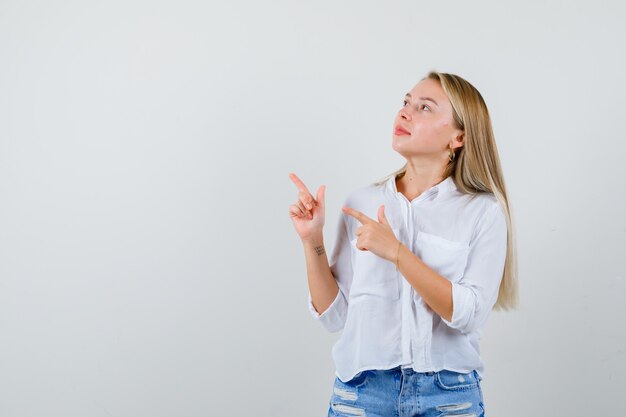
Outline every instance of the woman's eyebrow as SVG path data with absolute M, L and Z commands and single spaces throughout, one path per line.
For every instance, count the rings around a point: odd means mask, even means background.
M 419 97 L 419 99 L 432 101 L 434 104 L 438 106 L 438 103 L 433 99 L 429 97 Z M 410 93 L 407 93 L 406 96 L 411 97 Z

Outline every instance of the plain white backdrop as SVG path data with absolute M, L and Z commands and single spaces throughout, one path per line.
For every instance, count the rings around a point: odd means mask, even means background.
M 287 212 L 298 192 L 287 174 L 295 171 L 313 191 L 326 184 L 326 247 L 332 249 L 341 203 L 349 192 L 385 176 L 403 165 L 404 159 L 391 149 L 392 123 L 405 93 L 431 69 L 462 75 L 481 92 L 489 108 L 518 233 L 521 309 L 491 315 L 481 345 L 486 375 L 483 384 L 487 416 L 613 415 L 623 409 L 621 396 L 626 388 L 625 276 L 623 263 L 626 250 L 624 132 L 626 9 L 623 2 L 373 1 L 121 1 L 2 1 L 0 11 L 0 417 L 326 416 L 335 373 L 329 350 L 340 335 L 328 333 L 309 316 L 304 252 Z

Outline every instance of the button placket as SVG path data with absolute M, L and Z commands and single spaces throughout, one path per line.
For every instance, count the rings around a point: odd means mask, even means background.
M 402 318 L 401 329 L 401 338 L 403 363 L 414 363 L 412 338 L 417 330 L 413 328 L 418 325 L 416 317 L 416 312 L 414 304 L 414 299 L 420 296 L 409 283 L 406 279 L 402 279 L 402 291 L 401 314 Z M 415 219 L 414 212 L 414 208 L 427 200 L 438 191 L 434 190 L 433 191 L 424 193 L 410 201 L 401 193 L 396 191 L 396 196 L 402 201 L 403 213 L 405 216 L 405 225 L 409 238 L 406 246 L 414 253 L 415 246 L 414 237 L 416 230 L 420 230 L 420 219 Z M 425 358 L 421 358 L 420 361 L 425 361 Z
M 410 335 L 409 342 L 406 347 L 409 351 L 406 356 L 411 358 L 411 362 L 419 364 L 421 366 L 430 366 L 430 359 L 425 349 L 428 342 L 425 338 L 425 332 L 428 332 L 428 321 L 433 322 L 431 317 L 422 316 L 425 311 L 420 311 L 421 307 L 420 305 L 421 297 L 410 284 L 406 283 L 408 287 L 407 298 L 404 302 L 403 308 L 403 312 L 406 311 L 407 317 L 404 321 Z M 436 194 L 436 190 L 422 194 L 412 201 L 407 200 L 407 221 L 410 239 L 408 246 L 411 251 L 415 254 L 415 241 L 414 236 L 421 228 L 421 216 L 415 216 L 415 212 L 418 211 L 419 206 L 430 200 L 432 196 Z
M 401 283 L 401 341 L 402 363 L 412 363 L 411 350 L 410 317 L 406 307 L 410 305 L 410 298 L 412 297 L 410 284 L 402 276 Z M 405 243 L 409 248 L 412 244 L 412 235 L 409 218 L 410 214 L 410 203 L 402 193 L 396 192 L 396 197 L 400 202 L 402 215 L 404 219 L 403 222 L 408 234 L 408 242 Z

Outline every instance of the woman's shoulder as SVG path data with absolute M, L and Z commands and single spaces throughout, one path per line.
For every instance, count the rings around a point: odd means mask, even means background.
M 504 211 L 495 209 L 501 205 L 493 192 L 479 192 L 477 193 L 459 195 L 456 206 L 460 210 L 457 215 L 462 216 L 468 219 L 474 219 L 474 223 L 487 215 L 503 215 Z
M 484 208 L 489 208 L 495 206 L 493 205 L 498 205 L 498 201 L 494 193 L 490 192 L 482 192 L 477 194 L 478 199 L 480 203 L 481 204 L 482 204 Z
M 485 208 L 491 207 L 498 204 L 498 200 L 493 192 L 460 193 L 460 191 L 456 193 L 460 198 L 466 200 L 467 203 Z

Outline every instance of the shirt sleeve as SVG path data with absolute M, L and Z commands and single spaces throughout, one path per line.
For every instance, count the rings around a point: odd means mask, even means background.
M 338 223 L 336 240 L 329 262 L 330 268 L 337 282 L 339 289 L 336 297 L 329 307 L 320 314 L 313 305 L 310 290 L 308 294 L 308 306 L 311 313 L 314 318 L 321 323 L 324 328 L 330 332 L 337 332 L 343 329 L 347 316 L 349 293 L 353 275 L 351 255 L 350 238 L 348 234 L 346 215 L 342 212 Z
M 497 300 L 506 258 L 507 242 L 507 233 L 506 218 L 497 201 L 493 206 L 487 209 L 478 222 L 474 236 L 470 243 L 468 259 L 464 273 L 460 280 L 452 283 L 453 314 L 450 322 L 442 317 L 443 322 L 449 326 L 464 333 L 470 333 L 479 328 L 484 324 Z

